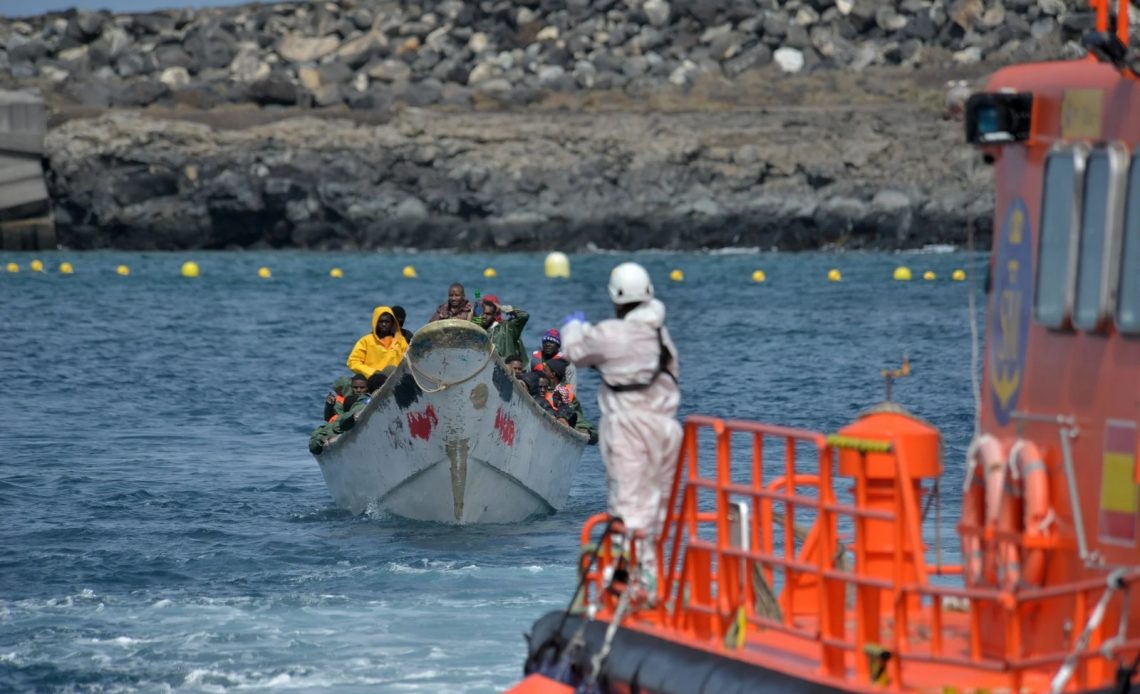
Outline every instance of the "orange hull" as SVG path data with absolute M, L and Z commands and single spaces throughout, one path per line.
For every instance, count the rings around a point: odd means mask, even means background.
M 583 568 L 583 604 L 594 610 L 592 621 L 579 612 L 560 633 L 548 625 L 528 664 L 533 671 L 551 664 L 537 647 L 584 639 L 603 669 L 590 675 L 613 691 L 747 691 L 749 683 L 781 689 L 933 691 L 1122 691 L 1134 680 L 1140 657 L 1140 600 L 1130 596 L 1140 574 L 1140 79 L 1124 62 L 1128 3 L 1120 2 L 1121 30 L 1107 34 L 1108 1 L 1097 1 L 1099 35 L 1091 35 L 1089 59 L 1003 68 L 967 106 L 967 134 L 995 167 L 996 207 L 987 307 L 979 432 L 970 449 L 958 539 L 931 535 L 927 518 L 942 470 L 939 431 L 892 406 L 876 408 L 834 436 L 761 424 L 690 417 L 667 518 L 657 554 L 657 593 L 628 611 L 606 584 L 615 564 L 604 514 L 587 523 L 581 540 L 601 546 L 596 560 Z M 961 542 L 962 564 L 941 562 L 945 541 Z M 724 687 L 679 685 L 695 668 Z M 614 622 L 620 624 L 608 646 L 599 632 Z M 715 680 L 725 663 L 738 668 L 729 679 Z M 715 461 L 700 460 L 700 452 L 715 448 Z

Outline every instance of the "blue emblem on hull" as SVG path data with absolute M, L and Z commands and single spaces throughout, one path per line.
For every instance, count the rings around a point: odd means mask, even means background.
M 1006 425 L 1016 405 L 1022 387 L 1032 298 L 1032 244 L 1027 207 L 1021 197 L 1016 197 L 1008 205 L 997 246 L 997 252 L 994 260 L 988 347 L 988 380 L 995 417 L 1002 426 Z

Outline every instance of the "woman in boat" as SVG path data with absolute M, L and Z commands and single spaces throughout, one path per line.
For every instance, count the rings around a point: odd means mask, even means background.
M 676 417 L 680 400 L 676 349 L 664 324 L 665 306 L 654 297 L 653 286 L 645 269 L 637 263 L 622 263 L 611 272 L 608 290 L 617 317 L 591 326 L 580 313 L 568 316 L 562 329 L 562 351 L 575 365 L 597 368 L 603 381 L 597 397 L 601 412 L 600 443 L 608 480 L 608 511 L 622 519 L 629 534 L 641 533 L 646 539 L 636 547 L 642 584 L 651 596 L 655 590 L 655 540 L 661 530 L 683 431 Z
M 373 329 L 372 333 L 361 337 L 355 345 L 346 362 L 350 370 L 366 378 L 388 366 L 394 366 L 399 363 L 408 347 L 408 343 L 401 333 L 399 323 L 391 309 L 386 306 L 378 306 L 373 310 L 372 323 Z

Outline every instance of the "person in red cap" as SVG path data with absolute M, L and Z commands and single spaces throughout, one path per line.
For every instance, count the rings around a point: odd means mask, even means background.
M 560 352 L 561 342 L 561 336 L 558 329 L 552 328 L 544 333 L 541 343 L 541 349 L 531 353 L 530 366 L 531 371 L 537 369 L 540 365 L 549 363 L 553 359 L 566 359 Z M 562 380 L 566 384 L 576 388 L 576 369 L 572 364 L 568 364 L 565 376 Z
M 496 351 L 502 359 L 506 360 L 516 356 L 525 360 L 527 353 L 522 341 L 522 332 L 529 319 L 527 312 L 509 305 L 501 305 L 497 296 L 493 294 L 488 294 L 482 298 L 483 311 L 481 315 L 474 316 L 471 320 L 485 329 L 488 333 Z

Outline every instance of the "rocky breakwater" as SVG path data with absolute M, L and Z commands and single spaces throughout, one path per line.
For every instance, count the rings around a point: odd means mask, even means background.
M 941 122 L 946 76 L 980 76 L 985 63 L 1076 54 L 1074 40 L 1092 21 L 1079 0 L 493 0 L 428 3 L 342 1 L 128 14 L 68 12 L 0 22 L 0 84 L 41 88 L 55 111 L 57 126 L 49 136 L 50 178 L 62 240 L 72 246 L 184 247 L 245 245 L 541 247 L 552 243 L 608 246 L 774 245 L 804 249 L 829 243 L 903 245 L 963 239 L 965 217 L 986 220 L 985 176 L 966 165 L 958 127 Z

